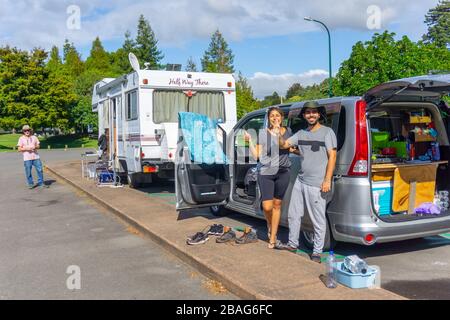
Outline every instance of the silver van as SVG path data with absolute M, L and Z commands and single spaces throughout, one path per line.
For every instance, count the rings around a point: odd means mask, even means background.
M 327 207 L 328 226 L 324 250 L 330 249 L 339 241 L 367 245 L 437 235 L 450 231 L 450 210 L 445 208 L 445 201 L 440 204 L 443 208 L 439 214 L 417 214 L 414 210 L 418 200 L 436 196 L 448 194 L 450 187 L 450 144 L 438 105 L 442 97 L 450 93 L 450 74 L 414 77 L 393 81 L 376 86 L 360 97 L 336 97 L 317 101 L 327 113 L 323 124 L 334 129 L 338 142 L 337 160 L 330 200 Z M 208 207 L 218 216 L 229 210 L 264 219 L 258 200 L 260 191 L 251 192 L 249 186 L 245 185 L 245 175 L 255 165 L 242 138 L 242 130 L 263 129 L 267 123 L 265 108 L 245 115 L 228 135 L 219 127 L 218 138 L 229 160 L 226 164 L 213 164 L 189 163 L 189 147 L 184 143 L 181 129 L 175 170 L 176 184 L 177 210 Z M 426 167 L 435 173 L 435 180 L 424 183 L 416 182 L 414 177 L 406 181 L 409 191 L 398 202 L 398 192 L 393 189 L 395 169 L 404 171 L 403 167 L 414 168 L 416 172 L 424 172 Z M 306 126 L 305 120 L 299 117 L 303 102 L 280 105 L 285 114 L 285 125 L 290 127 L 294 133 Z M 301 164 L 301 157 L 291 153 L 291 180 L 283 202 L 281 225 L 288 227 L 287 210 L 292 195 L 291 191 Z M 313 227 L 306 214 L 302 222 L 301 240 L 310 248 L 313 243 Z M 393 211 L 394 206 L 400 207 L 400 211 Z M 383 190 L 382 198 L 376 190 Z

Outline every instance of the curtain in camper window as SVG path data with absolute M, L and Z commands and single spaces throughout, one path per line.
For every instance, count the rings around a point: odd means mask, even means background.
M 189 108 L 188 112 L 198 113 L 206 116 L 212 119 L 218 120 L 219 118 L 225 121 L 224 110 L 224 100 L 223 93 L 207 92 L 197 92 L 197 95 L 192 96 L 191 100 L 189 104 Z
M 185 93 L 178 91 L 155 91 L 153 95 L 153 119 L 154 123 L 171 122 L 178 122 L 178 112 L 192 112 L 201 114 L 209 117 L 214 120 L 221 119 L 225 122 L 225 115 L 224 98 L 222 92 L 205 92 L 197 91 L 189 98 Z

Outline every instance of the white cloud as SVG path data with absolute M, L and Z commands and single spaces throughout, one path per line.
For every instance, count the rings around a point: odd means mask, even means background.
M 281 96 L 285 96 L 287 89 L 294 83 L 300 83 L 302 86 L 306 86 L 321 82 L 328 77 L 328 72 L 320 69 L 315 69 L 299 74 L 289 74 L 291 73 L 275 75 L 259 72 L 258 72 L 248 79 L 249 82 L 252 87 L 255 98 L 261 99 L 271 94 L 276 91 Z
M 143 13 L 149 20 L 162 46 L 180 46 L 194 39 L 208 39 L 215 29 L 219 28 L 228 40 L 240 41 L 250 38 L 292 34 L 314 30 L 321 26 L 303 20 L 303 16 L 311 16 L 324 21 L 331 29 L 342 28 L 366 30 L 367 12 L 368 5 L 380 6 L 382 27 L 392 24 L 400 25 L 406 34 L 416 39 L 424 29 L 420 26 L 427 9 L 436 5 L 437 0 L 396 0 L 342 0 L 338 2 L 334 0 L 301 1 L 297 0 L 194 0 L 136 0 L 132 2 L 123 0 L 104 1 L 100 0 L 43 0 L 39 1 L 27 0 L 0 0 L 0 19 L 2 26 L 0 33 L 0 43 L 20 46 L 26 48 L 37 46 L 48 48 L 54 44 L 61 45 L 66 37 L 73 41 L 78 45 L 89 45 L 97 34 L 103 40 L 122 39 L 126 30 L 136 31 L 137 17 Z M 73 4 L 80 6 L 82 15 L 81 30 L 68 30 L 66 26 L 67 15 L 66 8 Z

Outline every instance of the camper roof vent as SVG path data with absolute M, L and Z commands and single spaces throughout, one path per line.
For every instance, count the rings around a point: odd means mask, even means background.
M 166 71 L 181 71 L 182 64 L 181 66 L 181 64 L 166 64 Z

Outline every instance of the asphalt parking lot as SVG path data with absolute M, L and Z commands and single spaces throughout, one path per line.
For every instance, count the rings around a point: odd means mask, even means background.
M 217 283 L 207 278 L 132 228 L 127 226 L 113 215 L 68 185 L 54 179 L 48 174 L 44 175 L 46 182 L 51 188 L 27 190 L 21 155 L 16 153 L 0 153 L 0 161 L 2 168 L 0 175 L 0 257 L 0 300 L 33 299 L 161 299 L 182 300 L 237 299 Z M 78 158 L 81 150 L 65 151 L 41 151 L 44 163 Z M 79 286 L 67 286 L 76 269 L 79 274 Z

